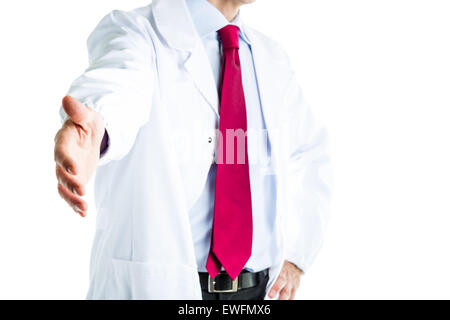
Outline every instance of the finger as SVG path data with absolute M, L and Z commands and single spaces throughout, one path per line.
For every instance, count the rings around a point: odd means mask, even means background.
M 68 154 L 64 148 L 63 144 L 58 142 L 55 146 L 54 155 L 55 162 L 70 174 L 75 175 L 77 174 L 77 170 L 75 162 Z
M 300 284 L 300 278 L 296 280 L 294 286 L 294 290 L 297 290 L 299 288 Z
M 285 287 L 286 283 L 285 277 L 282 275 L 280 275 L 275 282 L 271 289 L 269 293 L 269 297 L 272 298 L 273 298 Z
M 290 294 L 289 300 L 294 300 L 296 295 L 297 290 L 296 288 L 292 288 Z
M 59 165 L 56 165 L 56 175 L 58 179 L 58 181 L 62 184 L 70 191 L 76 195 L 83 196 L 85 193 L 85 189 L 83 185 L 77 180 L 75 176 L 68 173 L 64 168 Z
M 64 110 L 73 122 L 84 127 L 85 127 L 85 123 L 87 122 L 89 115 L 89 111 L 87 107 L 79 101 L 76 99 L 70 96 L 65 96 L 62 101 L 62 105 Z
M 58 191 L 60 195 L 75 211 L 79 212 L 83 212 L 87 210 L 87 205 L 86 203 L 83 199 L 69 191 L 66 187 L 58 183 Z
M 72 209 L 84 217 L 87 210 L 87 204 L 84 200 L 70 192 L 66 187 L 58 183 L 58 192 L 61 197 L 72 207 Z
M 280 292 L 279 300 L 289 300 L 289 299 L 291 295 L 291 291 L 292 291 L 290 286 L 285 286 Z

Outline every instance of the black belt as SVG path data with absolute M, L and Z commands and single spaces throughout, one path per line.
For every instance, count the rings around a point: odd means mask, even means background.
M 250 272 L 244 269 L 234 281 L 233 281 L 229 275 L 224 271 L 220 272 L 215 278 L 211 278 L 207 272 L 199 272 L 200 283 L 202 290 L 206 290 L 211 293 L 227 293 L 236 292 L 241 289 L 245 289 L 257 286 L 268 274 L 268 269 L 257 272 Z

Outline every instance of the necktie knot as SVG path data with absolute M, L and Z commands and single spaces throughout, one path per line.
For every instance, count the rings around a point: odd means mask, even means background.
M 231 48 L 239 48 L 239 27 L 230 24 L 226 26 L 217 31 L 219 35 L 221 42 L 222 42 L 223 50 Z

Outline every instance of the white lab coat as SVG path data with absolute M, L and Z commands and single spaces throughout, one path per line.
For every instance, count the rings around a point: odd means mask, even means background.
M 188 212 L 203 189 L 215 150 L 214 132 L 218 125 L 218 94 L 205 50 L 195 31 L 184 0 L 154 0 L 149 6 L 129 12 L 114 11 L 104 18 L 88 39 L 89 67 L 72 85 L 68 93 L 100 113 L 104 118 L 110 139 L 109 149 L 101 159 L 96 175 L 95 192 L 97 211 L 97 228 L 91 256 L 89 299 L 202 299 Z M 251 41 L 263 111 L 270 139 L 277 183 L 276 237 L 279 250 L 275 265 L 270 269 L 269 289 L 279 273 L 283 262 L 286 258 L 305 270 L 309 267 L 320 246 L 327 213 L 329 193 L 329 162 L 326 150 L 326 131 L 315 122 L 296 82 L 294 73 L 285 53 L 275 41 L 244 25 L 245 31 Z

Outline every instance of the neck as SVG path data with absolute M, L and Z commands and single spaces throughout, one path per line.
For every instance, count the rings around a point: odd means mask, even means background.
M 238 12 L 241 5 L 240 1 L 236 0 L 208 0 L 208 2 L 209 2 L 213 5 L 224 15 L 226 19 L 230 22 L 235 18 Z

